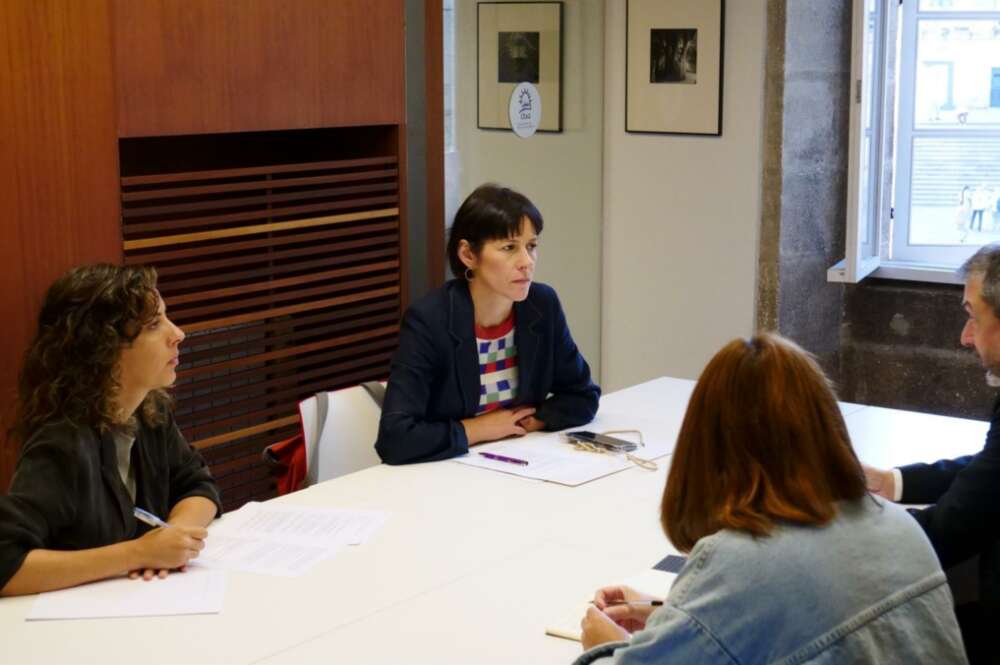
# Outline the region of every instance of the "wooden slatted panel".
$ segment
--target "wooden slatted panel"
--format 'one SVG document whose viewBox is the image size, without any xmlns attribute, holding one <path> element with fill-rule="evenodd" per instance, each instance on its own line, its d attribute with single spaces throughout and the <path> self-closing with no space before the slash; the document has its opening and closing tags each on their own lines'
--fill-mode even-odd
<svg viewBox="0 0 1000 665">
<path fill-rule="evenodd" d="M 175 393 L 177 420 L 189 441 L 203 452 L 220 484 L 227 510 L 274 494 L 274 482 L 260 460 L 260 450 L 299 431 L 297 402 L 321 390 L 331 390 L 387 376 L 389 361 L 397 343 L 401 303 L 400 188 L 397 158 L 383 157 L 128 176 L 121 178 L 123 249 L 126 264 L 156 266 L 169 317 L 186 331 Z"/>
</svg>

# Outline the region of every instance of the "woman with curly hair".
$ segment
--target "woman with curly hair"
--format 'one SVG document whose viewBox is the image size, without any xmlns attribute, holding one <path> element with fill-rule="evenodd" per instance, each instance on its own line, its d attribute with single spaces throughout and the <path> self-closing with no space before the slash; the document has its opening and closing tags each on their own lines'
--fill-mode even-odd
<svg viewBox="0 0 1000 665">
<path fill-rule="evenodd" d="M 156 287 L 156 273 L 152 268 L 97 265 L 72 269 L 49 287 L 19 381 L 19 396 L 12 435 L 23 443 L 8 496 L 0 496 L 0 596 L 36 593 L 128 573 L 133 578 L 165 577 L 169 569 L 182 569 L 203 548 L 208 523 L 222 510 L 217 489 L 201 456 L 184 440 L 173 419 L 165 388 L 174 384 L 183 332 L 166 318 L 165 307 Z M 135 519 L 135 508 L 166 517 L 168 526 L 153 529 Z"/>
</svg>

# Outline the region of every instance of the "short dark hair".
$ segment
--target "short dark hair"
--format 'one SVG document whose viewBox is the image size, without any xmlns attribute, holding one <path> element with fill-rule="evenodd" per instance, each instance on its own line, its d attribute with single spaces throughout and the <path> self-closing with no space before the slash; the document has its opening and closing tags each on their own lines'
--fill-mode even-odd
<svg viewBox="0 0 1000 665">
<path fill-rule="evenodd" d="M 159 300 L 156 271 L 150 267 L 98 264 L 72 269 L 56 280 L 47 291 L 34 337 L 26 353 L 19 378 L 17 410 L 11 433 L 22 443 L 47 422 L 61 418 L 105 432 L 119 423 L 114 400 L 120 388 L 117 365 L 123 349 L 132 344 L 144 326 L 157 316 Z M 162 389 L 149 392 L 136 414 L 151 426 L 159 423 L 170 400 Z"/>
<path fill-rule="evenodd" d="M 838 501 L 860 499 L 867 494 L 862 468 L 851 445 L 849 433 L 828 380 L 813 357 L 792 342 L 775 334 L 763 333 L 748 340 L 734 339 L 713 357 L 696 383 L 679 434 L 661 504 L 661 521 L 668 538 L 680 551 L 689 551 L 698 540 L 726 528 L 766 536 L 781 520 L 806 525 L 824 525 L 836 516 Z"/>
<path fill-rule="evenodd" d="M 460 240 L 466 240 L 474 253 L 478 255 L 485 241 L 510 238 L 517 234 L 525 217 L 533 224 L 535 233 L 540 234 L 543 228 L 542 215 L 528 198 L 514 190 L 488 182 L 476 188 L 465 200 L 457 212 L 449 234 L 447 253 L 450 267 L 454 276 L 461 277 L 467 268 L 458 256 Z"/>
<path fill-rule="evenodd" d="M 994 243 L 983 246 L 960 267 L 958 273 L 962 279 L 967 279 L 971 276 L 980 276 L 983 281 L 980 296 L 998 318 L 1000 318 L 1000 243 Z"/>
</svg>

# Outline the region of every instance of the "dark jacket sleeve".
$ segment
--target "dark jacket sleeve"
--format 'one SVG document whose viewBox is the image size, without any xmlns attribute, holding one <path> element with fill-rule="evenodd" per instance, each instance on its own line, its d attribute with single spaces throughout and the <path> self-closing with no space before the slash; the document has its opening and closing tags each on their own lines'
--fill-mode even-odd
<svg viewBox="0 0 1000 665">
<path fill-rule="evenodd" d="M 554 290 L 549 290 L 553 303 L 552 309 L 554 341 L 553 345 L 554 359 L 552 393 L 537 409 L 535 417 L 545 423 L 545 430 L 555 431 L 588 423 L 596 416 L 601 390 L 592 380 L 589 366 L 578 349 L 570 333 L 562 307 Z"/>
<path fill-rule="evenodd" d="M 901 503 L 920 504 L 936 503 L 951 486 L 957 476 L 972 460 L 974 456 L 964 456 L 954 459 L 940 460 L 932 464 L 912 464 L 900 468 L 903 479 L 903 493 Z"/>
<path fill-rule="evenodd" d="M 169 477 L 169 503 L 171 508 L 185 498 L 197 496 L 207 498 L 217 505 L 216 517 L 223 513 L 219 490 L 203 458 L 185 439 L 171 416 L 165 426 L 165 443 L 168 449 Z"/>
<path fill-rule="evenodd" d="M 973 456 L 941 461 L 931 465 L 914 465 L 902 468 L 903 484 L 903 502 L 936 502 L 932 506 L 912 513 L 924 529 L 936 551 L 943 567 L 949 567 L 981 552 L 989 543 L 1000 537 L 1000 424 L 1000 419 L 995 411 L 984 449 Z"/>
<path fill-rule="evenodd" d="M 77 493 L 79 461 L 75 459 L 65 444 L 43 430 L 24 445 L 8 495 L 0 497 L 0 588 L 4 587 L 22 565 L 24 559 L 31 550 L 49 548 L 53 534 L 74 521 L 77 512 L 73 498 Z"/>
<path fill-rule="evenodd" d="M 393 358 L 375 448 L 383 462 L 390 464 L 401 464 L 448 459 L 468 452 L 468 442 L 464 427 L 459 420 L 428 420 L 428 407 L 433 387 L 437 384 L 436 376 L 448 362 L 436 354 L 432 328 L 422 313 L 411 307 L 406 313 L 401 326 L 398 349 Z"/>
</svg>

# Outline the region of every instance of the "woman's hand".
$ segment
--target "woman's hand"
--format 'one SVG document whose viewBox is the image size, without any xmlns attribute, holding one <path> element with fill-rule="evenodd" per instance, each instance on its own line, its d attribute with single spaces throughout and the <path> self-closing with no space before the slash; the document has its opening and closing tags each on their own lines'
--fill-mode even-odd
<svg viewBox="0 0 1000 665">
<path fill-rule="evenodd" d="M 598 608 L 591 606 L 581 622 L 582 633 L 581 640 L 584 649 L 588 650 L 596 646 L 610 642 L 629 640 L 630 633 L 619 625 L 607 615 Z"/>
<path fill-rule="evenodd" d="M 170 569 L 183 569 L 191 559 L 196 558 L 205 545 L 204 541 L 207 536 L 207 529 L 202 527 L 184 526 L 172 526 L 154 529 L 133 541 L 134 560 L 129 577 L 136 580 L 140 575 L 147 581 L 156 576 L 164 579 Z"/>
<path fill-rule="evenodd" d="M 545 423 L 532 415 L 521 419 L 517 424 L 524 429 L 526 433 L 543 430 L 545 426 Z"/>
<path fill-rule="evenodd" d="M 641 630 L 645 627 L 646 621 L 656 608 L 650 604 L 628 604 L 628 601 L 647 601 L 656 600 L 655 597 L 641 593 L 628 586 L 612 586 L 599 589 L 595 594 L 593 604 L 616 624 L 630 633 Z"/>
<path fill-rule="evenodd" d="M 473 445 L 514 436 L 524 436 L 528 430 L 518 423 L 527 418 L 532 417 L 535 412 L 535 407 L 520 407 L 513 409 L 499 409 L 471 418 L 465 419 L 461 421 L 465 429 L 469 445 Z"/>
</svg>

